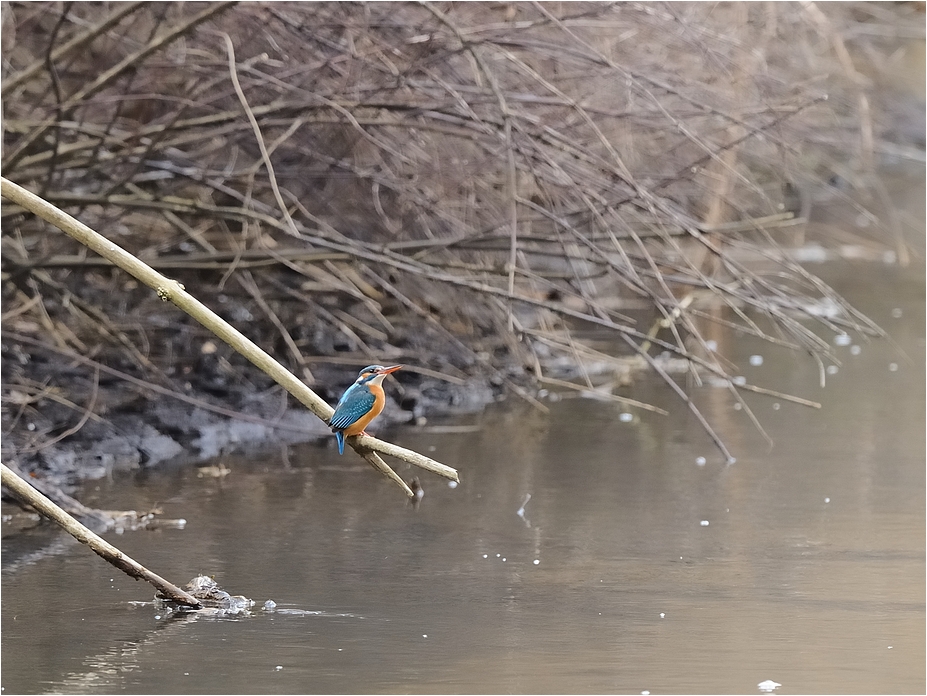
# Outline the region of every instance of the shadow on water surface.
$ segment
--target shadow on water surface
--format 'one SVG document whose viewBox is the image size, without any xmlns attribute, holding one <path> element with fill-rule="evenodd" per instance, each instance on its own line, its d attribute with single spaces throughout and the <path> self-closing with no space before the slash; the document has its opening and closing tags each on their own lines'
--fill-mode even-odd
<svg viewBox="0 0 927 696">
<path fill-rule="evenodd" d="M 5 693 L 630 692 L 753 692 L 767 678 L 782 684 L 777 692 L 923 692 L 925 681 L 924 269 L 921 262 L 907 269 L 871 263 L 836 262 L 812 269 L 887 330 L 893 340 L 865 342 L 857 336 L 835 347 L 841 364 L 821 390 L 817 368 L 808 361 L 742 336 L 725 347 L 755 382 L 823 403 L 820 412 L 768 398 L 747 399 L 776 443 L 770 451 L 724 389 L 690 389 L 739 458 L 726 467 L 696 424 L 657 380 L 637 384 L 633 396 L 672 410 L 669 419 L 643 411 L 621 420 L 621 406 L 581 398 L 553 403 L 550 417 L 511 403 L 448 425 L 470 427 L 403 429 L 384 435 L 460 469 L 462 482 L 455 489 L 433 476 L 422 479 L 426 494 L 417 508 L 399 501 L 395 490 L 352 456 L 339 457 L 329 443 L 259 457 L 223 459 L 228 476 L 198 477 L 196 469 L 164 468 L 120 476 L 83 493 L 85 503 L 120 509 L 163 507 L 166 516 L 187 519 L 187 528 L 109 536 L 122 550 L 178 583 L 200 573 L 214 576 L 228 590 L 257 600 L 250 617 L 169 616 L 146 602 L 152 594 L 70 541 L 57 541 L 57 554 L 30 559 L 27 547 L 51 534 L 46 526 L 3 539 L 3 687 Z M 278 604 L 274 613 L 260 609 L 268 598 Z"/>
</svg>

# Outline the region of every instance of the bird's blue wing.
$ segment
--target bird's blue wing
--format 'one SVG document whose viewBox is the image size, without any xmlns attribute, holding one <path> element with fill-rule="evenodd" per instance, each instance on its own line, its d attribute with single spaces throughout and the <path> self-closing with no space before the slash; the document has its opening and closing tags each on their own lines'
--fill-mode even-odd
<svg viewBox="0 0 927 696">
<path fill-rule="evenodd" d="M 357 421 L 370 411 L 375 402 L 375 396 L 367 389 L 353 384 L 344 394 L 336 407 L 329 426 L 334 430 L 344 430 Z"/>
</svg>

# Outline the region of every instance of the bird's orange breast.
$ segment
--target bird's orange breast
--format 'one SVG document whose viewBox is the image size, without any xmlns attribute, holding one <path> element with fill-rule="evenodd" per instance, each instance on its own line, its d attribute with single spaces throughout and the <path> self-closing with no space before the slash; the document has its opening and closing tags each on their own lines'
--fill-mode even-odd
<svg viewBox="0 0 927 696">
<path fill-rule="evenodd" d="M 369 387 L 375 398 L 374 403 L 370 410 L 363 416 L 343 430 L 345 436 L 351 436 L 360 434 L 372 420 L 382 412 L 385 404 L 385 394 L 383 388 L 374 384 Z"/>
</svg>

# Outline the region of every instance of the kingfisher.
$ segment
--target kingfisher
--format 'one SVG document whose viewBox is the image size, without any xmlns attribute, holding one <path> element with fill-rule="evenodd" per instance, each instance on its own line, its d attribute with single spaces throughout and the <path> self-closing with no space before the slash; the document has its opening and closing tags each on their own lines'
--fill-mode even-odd
<svg viewBox="0 0 927 696">
<path fill-rule="evenodd" d="M 371 365 L 361 370 L 356 380 L 344 393 L 337 404 L 329 424 L 337 439 L 339 454 L 343 454 L 345 437 L 363 434 L 366 427 L 383 410 L 385 403 L 385 395 L 382 383 L 387 375 L 400 369 L 403 365 L 397 365 L 386 367 L 379 365 Z"/>
</svg>

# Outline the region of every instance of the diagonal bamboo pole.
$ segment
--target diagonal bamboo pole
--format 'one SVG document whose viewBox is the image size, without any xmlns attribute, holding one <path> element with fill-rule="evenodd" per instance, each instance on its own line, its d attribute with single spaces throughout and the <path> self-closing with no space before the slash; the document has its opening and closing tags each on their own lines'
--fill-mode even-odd
<svg viewBox="0 0 927 696">
<path fill-rule="evenodd" d="M 307 386 L 272 357 L 185 290 L 183 285 L 159 273 L 128 252 L 90 228 L 31 192 L 0 176 L 0 195 L 45 220 L 124 270 L 155 291 L 163 301 L 170 301 L 208 329 L 277 382 L 327 424 L 334 410 Z M 346 440 L 376 469 L 403 489 L 411 499 L 415 495 L 408 486 L 382 459 L 376 452 L 382 452 L 439 475 L 455 481 L 459 480 L 456 470 L 416 452 L 383 442 L 370 436 L 353 436 Z"/>
<path fill-rule="evenodd" d="M 5 464 L 0 463 L 2 470 L 2 482 L 16 497 L 59 525 L 80 542 L 87 545 L 96 553 L 110 563 L 133 578 L 146 580 L 168 598 L 181 604 L 197 608 L 202 605 L 196 598 L 146 568 L 103 539 L 71 516 L 24 480 Z"/>
</svg>

